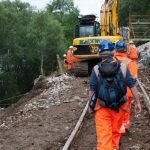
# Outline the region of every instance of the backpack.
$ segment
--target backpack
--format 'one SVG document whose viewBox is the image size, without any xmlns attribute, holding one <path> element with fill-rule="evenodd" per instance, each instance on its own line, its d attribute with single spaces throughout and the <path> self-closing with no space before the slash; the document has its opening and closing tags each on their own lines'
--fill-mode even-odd
<svg viewBox="0 0 150 150">
<path fill-rule="evenodd" d="M 126 94 L 127 90 L 127 87 L 125 79 L 126 75 L 126 71 L 127 69 L 125 64 L 121 64 L 121 62 L 116 58 L 115 62 L 113 59 L 114 58 L 109 58 L 104 61 L 99 63 L 99 64 L 94 67 L 94 70 L 98 79 L 97 97 L 99 100 L 99 102 L 100 106 L 104 107 L 109 108 L 116 111 L 117 112 L 119 112 L 119 107 L 124 104 L 127 100 Z"/>
</svg>

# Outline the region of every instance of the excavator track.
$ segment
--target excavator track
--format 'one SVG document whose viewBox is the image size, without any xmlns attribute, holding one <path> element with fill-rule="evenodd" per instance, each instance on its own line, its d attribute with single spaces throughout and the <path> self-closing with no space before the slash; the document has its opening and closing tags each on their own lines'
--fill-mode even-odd
<svg viewBox="0 0 150 150">
<path fill-rule="evenodd" d="M 85 77 L 89 75 L 88 62 L 84 61 L 80 61 L 76 63 L 75 64 L 73 70 L 74 75 L 78 77 Z"/>
</svg>

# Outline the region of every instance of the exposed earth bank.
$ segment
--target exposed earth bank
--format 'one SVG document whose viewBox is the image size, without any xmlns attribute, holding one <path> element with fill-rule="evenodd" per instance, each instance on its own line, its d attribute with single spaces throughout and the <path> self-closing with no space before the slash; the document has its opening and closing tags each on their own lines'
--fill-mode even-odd
<svg viewBox="0 0 150 150">
<path fill-rule="evenodd" d="M 65 142 L 75 125 L 85 105 L 86 105 L 88 92 L 87 78 L 77 78 L 64 74 L 57 77 L 51 77 L 40 79 L 30 92 L 26 94 L 27 95 L 16 104 L 6 109 L 0 109 L 0 150 L 57 150 L 61 149 Z"/>
</svg>

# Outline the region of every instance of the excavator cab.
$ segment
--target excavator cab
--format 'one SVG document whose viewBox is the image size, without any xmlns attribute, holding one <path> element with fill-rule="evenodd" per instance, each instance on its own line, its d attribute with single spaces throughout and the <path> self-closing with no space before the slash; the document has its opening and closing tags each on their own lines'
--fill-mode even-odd
<svg viewBox="0 0 150 150">
<path fill-rule="evenodd" d="M 101 30 L 100 26 L 101 27 L 99 22 L 96 21 L 96 16 L 94 15 L 86 15 L 82 16 L 79 16 L 78 19 L 78 24 L 76 25 L 75 38 L 73 41 L 73 45 L 74 57 L 78 58 L 78 62 L 74 64 L 74 66 L 73 71 L 76 76 L 88 76 L 91 72 L 94 65 L 95 65 L 101 60 L 102 56 L 99 55 L 99 50 L 98 46 L 100 42 L 104 39 L 108 39 L 113 42 L 113 43 L 122 38 L 119 36 L 100 36 Z"/>
<path fill-rule="evenodd" d="M 76 25 L 75 38 L 84 37 L 89 37 L 98 36 L 100 32 L 100 26 L 99 22 L 95 21 L 96 20 L 96 16 L 94 15 L 80 15 L 78 18 L 78 24 Z"/>
</svg>

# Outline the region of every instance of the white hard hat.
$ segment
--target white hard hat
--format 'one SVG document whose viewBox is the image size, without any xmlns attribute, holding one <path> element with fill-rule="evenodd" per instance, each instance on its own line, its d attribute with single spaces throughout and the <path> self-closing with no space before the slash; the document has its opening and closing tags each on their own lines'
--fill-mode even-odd
<svg viewBox="0 0 150 150">
<path fill-rule="evenodd" d="M 130 44 L 134 44 L 135 43 L 131 40 L 130 39 Z"/>
<path fill-rule="evenodd" d="M 72 45 L 68 48 L 73 49 L 73 46 Z"/>
</svg>

